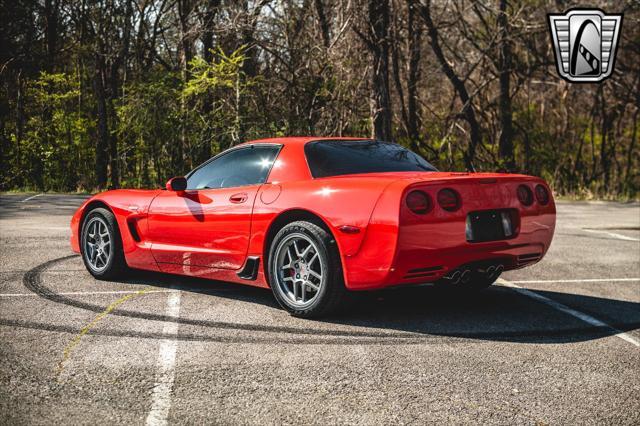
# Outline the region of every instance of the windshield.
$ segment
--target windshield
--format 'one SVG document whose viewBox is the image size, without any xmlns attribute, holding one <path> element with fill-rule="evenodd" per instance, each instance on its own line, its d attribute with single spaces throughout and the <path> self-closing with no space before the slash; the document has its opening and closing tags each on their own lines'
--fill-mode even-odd
<svg viewBox="0 0 640 426">
<path fill-rule="evenodd" d="M 428 171 L 437 171 L 435 167 L 418 155 L 397 144 L 370 140 L 326 140 L 306 143 L 305 152 L 311 173 L 314 178 L 363 173 L 390 172 L 415 171 L 421 172 Z"/>
</svg>

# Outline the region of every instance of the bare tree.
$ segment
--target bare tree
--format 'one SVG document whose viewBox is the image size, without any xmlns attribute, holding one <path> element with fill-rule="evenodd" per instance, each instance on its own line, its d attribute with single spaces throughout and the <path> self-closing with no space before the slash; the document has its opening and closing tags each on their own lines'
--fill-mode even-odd
<svg viewBox="0 0 640 426">
<path fill-rule="evenodd" d="M 637 1 L 625 0 L 609 8 L 626 14 L 612 77 L 599 84 L 579 85 L 566 83 L 557 75 L 546 13 L 559 8 L 554 1 L 323 0 L 40 0 L 4 2 L 1 13 L 0 41 L 0 187 L 70 190 L 154 184 L 240 141 L 277 135 L 368 135 L 405 144 L 443 169 L 494 170 L 500 168 L 544 176 L 558 193 L 636 197 L 640 188 L 638 147 L 640 27 L 628 24 L 638 19 Z"/>
<path fill-rule="evenodd" d="M 389 0 L 368 0 L 368 16 L 366 33 L 354 27 L 355 31 L 366 45 L 372 56 L 372 70 L 370 86 L 370 101 L 372 128 L 372 137 L 380 140 L 393 141 L 392 128 L 392 116 L 389 83 L 389 41 L 388 32 L 390 13 Z"/>
<path fill-rule="evenodd" d="M 105 66 L 103 58 L 99 54 L 95 54 L 95 66 L 93 84 L 96 98 L 97 110 L 98 134 L 96 140 L 96 145 L 95 149 L 96 155 L 96 184 L 99 189 L 104 189 L 107 185 L 107 173 L 109 138 L 108 116 L 105 90 L 104 86 Z"/>
<path fill-rule="evenodd" d="M 314 4 L 316 12 L 318 16 L 318 21 L 320 26 L 324 48 L 329 49 L 331 42 L 330 32 L 330 28 L 329 23 L 327 19 L 324 5 L 323 0 L 314 0 Z"/>
<path fill-rule="evenodd" d="M 57 52 L 59 35 L 58 31 L 59 27 L 58 24 L 60 17 L 60 0 L 44 0 L 44 11 L 46 51 L 47 53 L 45 65 L 46 69 L 52 70 L 57 61 L 55 61 Z"/>
<path fill-rule="evenodd" d="M 481 129 L 476 117 L 476 115 L 471 98 L 464 83 L 456 73 L 445 57 L 439 39 L 438 30 L 434 24 L 431 15 L 431 1 L 427 0 L 426 5 L 421 5 L 420 11 L 427 27 L 431 47 L 444 73 L 451 83 L 455 90 L 462 104 L 462 116 L 467 122 L 470 128 L 470 140 L 464 156 L 465 167 L 469 170 L 475 170 L 474 163 L 476 148 L 481 141 Z"/>
<path fill-rule="evenodd" d="M 412 146 L 415 150 L 419 150 L 420 129 L 421 125 L 418 92 L 418 85 L 421 76 L 422 40 L 422 23 L 418 15 L 417 5 L 415 0 L 407 0 L 408 12 L 408 23 L 407 21 L 409 59 L 407 81 L 407 130 Z"/>
<path fill-rule="evenodd" d="M 192 14 L 194 10 L 194 5 L 193 0 L 177 0 L 176 6 L 180 32 L 180 50 L 179 63 L 183 82 L 187 82 L 190 78 L 189 68 L 189 64 L 193 58 L 193 45 L 195 33 L 192 27 Z M 182 114 L 180 140 L 174 142 L 171 152 L 172 156 L 172 168 L 173 174 L 178 174 L 184 163 L 184 158 L 189 142 L 189 133 L 188 128 L 189 122 L 187 101 L 183 96 L 181 99 L 181 108 Z"/>
<path fill-rule="evenodd" d="M 501 130 L 499 142 L 499 154 L 505 165 L 508 170 L 514 170 L 516 166 L 514 156 L 512 114 L 510 82 L 512 67 L 512 58 L 510 34 L 507 10 L 507 0 L 500 0 L 499 6 L 500 10 L 497 21 L 500 33 L 499 77 L 500 97 L 499 115 L 500 115 Z"/>
</svg>

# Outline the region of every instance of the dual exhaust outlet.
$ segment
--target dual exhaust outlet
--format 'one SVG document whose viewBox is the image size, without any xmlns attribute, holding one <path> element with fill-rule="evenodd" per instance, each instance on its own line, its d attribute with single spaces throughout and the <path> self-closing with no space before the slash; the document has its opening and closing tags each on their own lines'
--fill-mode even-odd
<svg viewBox="0 0 640 426">
<path fill-rule="evenodd" d="M 448 280 L 455 285 L 461 283 L 466 284 L 470 281 L 473 276 L 474 272 L 473 270 L 466 268 L 464 269 L 456 270 L 443 278 Z M 475 271 L 484 276 L 489 280 L 493 280 L 497 278 L 502 272 L 504 270 L 504 266 L 501 264 L 496 265 L 492 265 L 485 268 L 480 268 Z"/>
</svg>

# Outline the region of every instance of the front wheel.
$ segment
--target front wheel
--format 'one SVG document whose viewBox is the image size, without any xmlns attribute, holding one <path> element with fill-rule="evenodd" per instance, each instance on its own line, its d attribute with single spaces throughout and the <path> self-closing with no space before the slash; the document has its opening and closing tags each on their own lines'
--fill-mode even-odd
<svg viewBox="0 0 640 426">
<path fill-rule="evenodd" d="M 287 225 L 278 232 L 271 244 L 269 252 L 268 271 L 271 286 L 275 297 L 279 304 L 293 315 L 307 318 L 323 316 L 335 311 L 344 300 L 346 293 L 343 280 L 341 264 L 335 241 L 329 233 L 315 224 L 304 221 L 297 221 Z"/>
<path fill-rule="evenodd" d="M 122 274 L 127 268 L 117 223 L 114 214 L 105 208 L 96 208 L 88 213 L 83 223 L 81 234 L 81 252 L 84 263 L 87 269 L 95 278 L 108 280 L 116 278 Z"/>
</svg>

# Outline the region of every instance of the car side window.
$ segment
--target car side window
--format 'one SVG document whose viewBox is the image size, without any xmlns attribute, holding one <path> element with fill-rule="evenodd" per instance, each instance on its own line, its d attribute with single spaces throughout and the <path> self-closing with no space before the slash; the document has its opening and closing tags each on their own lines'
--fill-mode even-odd
<svg viewBox="0 0 640 426">
<path fill-rule="evenodd" d="M 224 154 L 197 169 L 188 176 L 187 189 L 226 188 L 264 183 L 281 146 L 261 146 L 257 145 L 234 150 Z"/>
</svg>

